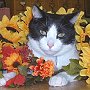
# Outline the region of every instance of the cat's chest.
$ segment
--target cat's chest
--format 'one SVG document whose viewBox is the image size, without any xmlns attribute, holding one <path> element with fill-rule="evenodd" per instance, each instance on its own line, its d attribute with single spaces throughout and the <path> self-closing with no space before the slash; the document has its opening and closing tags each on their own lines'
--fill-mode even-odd
<svg viewBox="0 0 90 90">
<path fill-rule="evenodd" d="M 29 49 L 32 50 L 34 55 L 39 58 L 42 57 L 44 57 L 45 61 L 50 60 L 52 60 L 54 63 L 55 67 L 57 67 L 59 69 L 63 68 L 61 67 L 64 66 L 68 65 L 70 61 L 68 60 L 72 58 L 73 59 L 78 59 L 78 54 L 76 49 L 74 45 L 70 45 L 65 48 L 64 46 L 62 49 L 63 50 L 59 50 L 61 51 L 56 54 L 58 55 L 51 54 L 53 55 L 50 55 L 45 52 L 40 48 L 39 44 L 35 42 L 31 39 L 30 40 L 28 43 Z M 45 45 L 44 46 L 45 48 Z M 47 50 L 47 52 L 48 52 L 48 51 Z"/>
<path fill-rule="evenodd" d="M 39 58 L 42 57 L 44 57 L 45 61 L 49 60 L 53 61 L 55 66 L 59 67 L 65 64 L 65 63 L 69 63 L 69 61 L 63 56 L 65 55 L 60 56 L 56 56 L 43 54 L 39 52 L 37 52 L 34 50 L 33 49 L 33 54 Z"/>
<path fill-rule="evenodd" d="M 52 60 L 56 66 L 56 64 L 57 56 L 53 56 L 40 53 L 41 52 L 37 52 L 34 50 L 32 50 L 34 55 L 38 57 L 38 58 L 43 57 L 44 57 L 45 61 L 50 60 Z"/>
<path fill-rule="evenodd" d="M 50 55 L 44 55 L 33 50 L 34 55 L 37 56 L 39 59 L 40 57 L 44 57 L 45 61 L 50 60 L 54 62 L 55 70 L 61 69 L 63 65 L 64 66 L 66 65 L 69 64 L 69 58 L 68 57 L 66 58 L 64 55 L 63 56 L 53 56 L 54 55 L 50 56 Z M 67 58 L 68 58 L 68 59 Z"/>
</svg>

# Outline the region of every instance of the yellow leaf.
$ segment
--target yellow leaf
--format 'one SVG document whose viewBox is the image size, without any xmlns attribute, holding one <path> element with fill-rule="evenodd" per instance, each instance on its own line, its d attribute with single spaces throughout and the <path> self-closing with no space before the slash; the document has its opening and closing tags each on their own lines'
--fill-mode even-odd
<svg viewBox="0 0 90 90">
<path fill-rule="evenodd" d="M 7 16 L 5 14 L 2 19 L 2 22 L 5 28 L 9 23 L 9 20 Z"/>
<path fill-rule="evenodd" d="M 75 38 L 77 42 L 80 42 L 81 41 L 80 36 L 76 35 L 75 34 Z"/>
<path fill-rule="evenodd" d="M 67 13 L 65 9 L 66 8 L 61 7 L 56 13 L 57 14 L 66 14 Z"/>
<path fill-rule="evenodd" d="M 3 43 L 0 41 L 0 54 L 1 52 L 1 51 Z"/>
<path fill-rule="evenodd" d="M 83 47 L 82 50 L 83 53 L 89 55 L 90 57 L 90 47 Z"/>
<path fill-rule="evenodd" d="M 76 46 L 78 50 L 82 50 L 83 47 L 89 47 L 89 44 L 87 43 L 77 43 Z"/>
<path fill-rule="evenodd" d="M 30 7 L 26 7 L 26 11 L 23 13 L 27 16 L 25 17 L 31 18 L 32 14 L 32 8 Z"/>
<path fill-rule="evenodd" d="M 21 16 L 21 19 L 28 25 L 30 21 L 32 19 L 32 8 L 31 7 L 26 7 L 26 11 L 24 12 L 24 14 L 20 14 Z M 24 15 L 25 14 L 25 15 Z"/>
<path fill-rule="evenodd" d="M 88 24 L 87 20 L 83 19 L 82 20 L 81 18 L 80 23 L 84 23 Z"/>
<path fill-rule="evenodd" d="M 90 79 L 89 77 L 86 81 L 89 85 L 90 83 Z"/>
<path fill-rule="evenodd" d="M 17 23 L 17 22 L 20 18 L 16 15 L 14 16 L 12 16 L 11 20 L 10 18 L 10 23 Z"/>
<path fill-rule="evenodd" d="M 84 12 L 82 11 L 81 11 L 78 17 L 76 23 L 75 21 L 75 25 L 81 25 L 79 24 L 83 22 L 87 23 L 88 22 L 84 19 L 81 18 L 84 16 Z"/>
<path fill-rule="evenodd" d="M 47 13 L 52 13 L 52 11 L 48 11 Z"/>
<path fill-rule="evenodd" d="M 27 22 L 27 18 L 28 17 L 24 16 L 20 18 L 25 22 L 26 24 Z"/>
<path fill-rule="evenodd" d="M 75 25 L 75 29 L 76 33 L 80 35 L 84 33 L 82 27 L 78 25 Z"/>
<path fill-rule="evenodd" d="M 83 68 L 84 66 L 84 65 L 82 61 L 79 61 L 79 63 Z"/>
<path fill-rule="evenodd" d="M 77 50 L 81 50 L 81 45 L 82 44 L 78 43 L 76 45 Z"/>
<path fill-rule="evenodd" d="M 27 12 L 28 10 L 32 12 L 32 8 L 27 6 L 26 8 Z"/>
<path fill-rule="evenodd" d="M 14 33 L 13 33 L 11 38 L 9 40 L 15 43 L 16 41 L 17 43 L 20 38 L 18 33 L 16 32 Z"/>
<path fill-rule="evenodd" d="M 81 19 L 83 17 L 84 13 L 85 12 L 81 11 L 78 17 L 78 19 Z"/>
<path fill-rule="evenodd" d="M 80 71 L 80 76 L 87 76 L 87 71 L 88 70 L 84 69 Z"/>
<path fill-rule="evenodd" d="M 90 36 L 90 24 L 88 24 L 85 29 L 86 34 Z"/>
<path fill-rule="evenodd" d="M 17 22 L 19 28 L 23 31 L 24 31 L 26 35 L 29 33 L 29 29 L 26 24 L 22 21 L 21 22 Z"/>
<path fill-rule="evenodd" d="M 13 41 L 13 45 L 16 49 L 19 45 L 19 43 L 17 42 L 14 43 Z"/>
<path fill-rule="evenodd" d="M 0 29 L 2 29 L 4 27 L 2 22 L 0 20 Z"/>
<path fill-rule="evenodd" d="M 80 57 L 80 58 L 82 61 L 82 63 L 79 63 L 82 65 L 83 62 L 83 67 L 86 68 L 90 68 L 90 59 L 87 59 L 90 57 L 87 57 L 87 58 L 83 56 L 84 57 Z"/>
<path fill-rule="evenodd" d="M 83 76 L 90 76 L 90 68 L 86 69 L 82 69 L 80 72 L 80 75 Z"/>
<path fill-rule="evenodd" d="M 40 9 L 43 10 L 43 8 L 44 7 L 40 6 Z"/>
<path fill-rule="evenodd" d="M 3 29 L 2 30 L 1 28 L 0 33 L 3 37 L 3 38 L 7 39 L 11 36 L 10 31 L 9 31 L 5 28 Z"/>
<path fill-rule="evenodd" d="M 69 14 L 73 12 L 74 10 L 74 8 L 71 8 L 67 10 L 67 14 Z"/>
</svg>

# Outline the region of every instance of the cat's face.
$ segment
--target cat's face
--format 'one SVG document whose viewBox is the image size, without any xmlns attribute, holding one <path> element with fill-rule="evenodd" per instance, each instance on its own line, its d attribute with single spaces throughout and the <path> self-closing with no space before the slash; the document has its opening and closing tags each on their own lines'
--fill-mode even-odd
<svg viewBox="0 0 90 90">
<path fill-rule="evenodd" d="M 50 55 L 54 55 L 61 51 L 63 47 L 65 47 L 74 43 L 75 39 L 75 35 L 74 24 L 76 20 L 78 14 L 76 13 L 71 14 L 67 15 L 60 15 L 52 14 L 48 14 L 42 11 L 38 8 L 35 5 L 33 8 L 33 19 L 31 21 L 29 25 L 30 31 L 29 38 L 31 39 L 30 42 L 32 47 L 37 49 L 34 50 L 37 50 L 46 54 Z"/>
</svg>

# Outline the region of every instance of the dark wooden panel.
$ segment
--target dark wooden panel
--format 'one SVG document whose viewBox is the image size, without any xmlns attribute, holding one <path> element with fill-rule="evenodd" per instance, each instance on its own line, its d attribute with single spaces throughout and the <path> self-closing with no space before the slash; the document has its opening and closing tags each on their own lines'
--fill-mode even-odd
<svg viewBox="0 0 90 90">
<path fill-rule="evenodd" d="M 6 0 L 7 8 L 8 6 L 11 10 L 11 15 L 19 14 L 17 13 L 21 11 L 22 13 L 24 11 L 26 6 L 33 6 L 35 4 L 42 5 L 45 11 L 51 11 L 56 12 L 59 8 L 63 6 L 63 7 L 68 8 L 72 8 L 72 7 L 77 9 L 75 10 L 84 10 L 84 0 L 24 0 L 23 1 L 25 2 L 24 8 L 21 4 L 20 6 L 20 3 L 22 0 L 11 0 Z M 89 2 L 86 3 L 90 3 L 90 2 L 89 0 L 85 0 L 85 1 L 89 1 Z M 86 12 L 88 12 L 87 10 Z"/>
<path fill-rule="evenodd" d="M 85 3 L 85 15 L 86 17 L 90 17 L 90 0 L 85 0 L 84 5 Z"/>
<path fill-rule="evenodd" d="M 13 5 L 14 1 L 12 0 L 4 0 L 6 1 L 6 5 L 9 9 L 10 7 L 10 11 L 11 17 L 14 13 L 14 6 Z"/>
</svg>

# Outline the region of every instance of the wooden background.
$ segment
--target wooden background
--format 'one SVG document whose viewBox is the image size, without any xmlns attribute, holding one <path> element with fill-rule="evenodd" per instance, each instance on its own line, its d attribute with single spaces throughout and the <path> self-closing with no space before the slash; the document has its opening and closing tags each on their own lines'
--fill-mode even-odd
<svg viewBox="0 0 90 90">
<path fill-rule="evenodd" d="M 50 11 L 51 10 L 55 12 L 56 11 L 62 6 L 66 7 L 64 8 L 69 8 L 73 7 L 80 10 L 84 10 L 84 0 L 6 0 L 6 6 L 10 8 L 11 10 L 11 15 L 13 15 L 14 13 L 14 15 L 19 13 L 20 12 L 24 11 L 26 6 L 33 6 L 35 4 L 42 5 L 45 11 Z M 21 2 L 25 2 L 25 5 L 23 6 L 19 3 Z"/>
<path fill-rule="evenodd" d="M 56 12 L 59 8 L 63 6 L 63 7 L 68 8 L 72 8 L 72 7 L 76 9 L 77 10 L 81 10 L 85 11 L 85 12 L 90 14 L 90 8 L 88 8 L 90 3 L 90 0 L 5 0 L 6 2 L 6 6 L 10 8 L 11 14 L 11 16 L 20 13 L 18 12 L 22 12 L 26 10 L 26 6 L 33 6 L 35 4 L 42 5 L 45 11 L 50 11 L 50 10 L 54 12 Z M 24 6 L 23 6 L 19 3 L 24 2 L 25 3 Z M 84 5 L 87 4 L 89 5 Z"/>
</svg>

